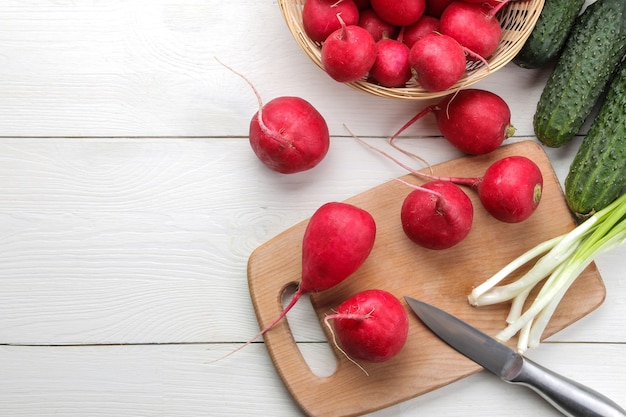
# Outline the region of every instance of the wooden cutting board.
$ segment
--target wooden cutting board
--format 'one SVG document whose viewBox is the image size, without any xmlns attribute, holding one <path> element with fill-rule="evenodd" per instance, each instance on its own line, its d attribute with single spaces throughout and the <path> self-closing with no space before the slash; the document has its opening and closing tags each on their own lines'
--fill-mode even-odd
<svg viewBox="0 0 626 417">
<path fill-rule="evenodd" d="M 487 156 L 468 156 L 434 166 L 434 174 L 442 176 L 480 176 L 493 161 L 508 155 L 524 155 L 535 161 L 541 169 L 544 177 L 544 192 L 538 210 L 526 221 L 516 224 L 502 223 L 488 216 L 473 190 L 466 189 L 474 204 L 475 216 L 472 230 L 465 240 L 453 248 L 441 251 L 423 249 L 412 243 L 403 233 L 399 218 L 401 204 L 411 188 L 397 181 L 390 181 L 351 198 L 346 201 L 371 212 L 377 223 L 377 237 L 371 255 L 356 273 L 334 288 L 311 296 L 310 300 L 320 320 L 344 300 L 357 292 L 371 288 L 385 289 L 398 297 L 406 305 L 402 297 L 408 295 L 437 306 L 459 317 L 491 335 L 498 333 L 505 325 L 509 304 L 476 308 L 468 305 L 467 296 L 471 290 L 516 257 L 540 242 L 571 230 L 576 225 L 566 205 L 563 193 L 547 156 L 539 145 L 529 140 L 505 146 Z M 352 416 L 368 413 L 420 395 L 477 372 L 482 368 L 451 349 L 426 328 L 410 310 L 410 329 L 407 343 L 399 355 L 384 363 L 362 363 L 369 376 L 335 350 L 338 364 L 334 373 L 327 377 L 317 377 L 307 365 L 293 338 L 286 319 L 264 336 L 267 348 L 277 370 L 291 394 L 305 413 L 312 416 Z M 301 271 L 301 244 L 307 220 L 296 225 L 256 249 L 249 258 L 248 269 L 249 288 L 260 327 L 266 327 L 282 310 L 282 294 L 298 282 Z M 605 299 L 605 288 L 596 266 L 592 263 L 569 289 L 544 334 L 545 338 L 566 327 L 597 308 Z M 418 184 L 424 182 L 410 174 L 402 179 Z M 516 338 L 508 342 L 514 347 Z"/>
</svg>

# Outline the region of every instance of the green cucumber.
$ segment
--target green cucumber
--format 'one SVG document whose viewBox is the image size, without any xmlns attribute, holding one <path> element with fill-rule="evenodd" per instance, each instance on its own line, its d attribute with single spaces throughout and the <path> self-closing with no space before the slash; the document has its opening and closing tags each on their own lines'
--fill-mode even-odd
<svg viewBox="0 0 626 417">
<path fill-rule="evenodd" d="M 523 68 L 542 68 L 557 58 L 565 43 L 576 18 L 580 13 L 586 0 L 546 0 L 535 26 L 529 37 L 513 60 L 514 63 Z"/>
<path fill-rule="evenodd" d="M 533 125 L 536 136 L 544 144 L 551 147 L 559 147 L 567 143 L 577 134 L 609 82 L 626 51 L 626 0 L 595 0 L 576 20 L 563 50 L 541 94 L 533 120 Z"/>
<path fill-rule="evenodd" d="M 602 104 L 588 134 L 583 140 L 571 165 L 565 181 L 565 192 L 568 205 L 573 212 L 580 218 L 585 218 L 607 206 L 622 194 L 626 185 L 626 61 L 623 61 L 619 70 L 609 87 L 606 98 Z"/>
</svg>

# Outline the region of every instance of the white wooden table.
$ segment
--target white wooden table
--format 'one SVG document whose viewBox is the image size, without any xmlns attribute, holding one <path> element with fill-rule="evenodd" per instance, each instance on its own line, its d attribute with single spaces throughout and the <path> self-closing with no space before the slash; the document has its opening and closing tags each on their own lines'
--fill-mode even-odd
<svg viewBox="0 0 626 417">
<path fill-rule="evenodd" d="M 3 0 L 0 11 L 0 416 L 294 416 L 302 414 L 274 370 L 263 343 L 255 343 L 225 361 L 208 364 L 241 344 L 258 330 L 247 284 L 246 262 L 253 249 L 306 217 L 326 201 L 346 199 L 405 172 L 348 139 L 343 123 L 362 137 L 385 139 L 426 103 L 387 100 L 366 95 L 333 82 L 303 55 L 288 31 L 275 1 L 161 0 Z M 626 381 L 626 280 L 623 274 L 626 248 L 621 248 L 596 260 L 607 288 L 606 302 L 597 310 L 527 353 L 530 357 L 599 390 L 625 405 Z M 256 108 L 256 99 L 245 83 L 216 62 L 216 57 L 247 75 L 266 101 L 283 94 L 305 97 L 326 117 L 333 137 L 328 157 L 313 171 L 287 176 L 270 172 L 252 155 L 247 138 L 248 123 Z M 559 414 L 528 390 L 504 384 L 484 372 L 372 415 L 379 416 L 554 416 Z M 512 64 L 475 86 L 498 93 L 510 104 L 517 133 L 510 141 L 534 140 L 531 119 L 548 71 L 521 70 Z M 317 373 L 333 367 L 324 335 L 304 302 L 289 315 L 297 342 Z M 438 136 L 433 120 L 428 117 L 408 130 L 406 143 L 435 163 L 461 156 Z M 569 146 L 547 151 L 562 182 L 581 137 Z"/>
</svg>

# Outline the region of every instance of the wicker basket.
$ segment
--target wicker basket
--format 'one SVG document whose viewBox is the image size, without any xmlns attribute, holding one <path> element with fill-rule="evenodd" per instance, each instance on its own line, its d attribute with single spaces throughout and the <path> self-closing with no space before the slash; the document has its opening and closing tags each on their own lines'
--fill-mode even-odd
<svg viewBox="0 0 626 417">
<path fill-rule="evenodd" d="M 435 92 L 431 92 L 421 88 L 413 78 L 405 87 L 395 88 L 384 87 L 366 80 L 361 80 L 346 84 L 355 89 L 378 96 L 390 98 L 414 100 L 429 99 L 444 96 L 463 88 L 471 86 L 504 66 L 512 60 L 522 47 L 532 31 L 543 7 L 544 0 L 519 0 L 512 1 L 500 10 L 498 15 L 502 28 L 502 35 L 499 45 L 493 54 L 487 61 L 488 67 L 481 62 L 468 62 L 467 71 L 460 80 L 447 90 Z M 304 31 L 302 23 L 302 11 L 304 0 L 277 0 L 288 27 L 296 41 L 309 58 L 319 67 L 323 69 L 321 61 L 321 45 L 310 40 Z"/>
</svg>

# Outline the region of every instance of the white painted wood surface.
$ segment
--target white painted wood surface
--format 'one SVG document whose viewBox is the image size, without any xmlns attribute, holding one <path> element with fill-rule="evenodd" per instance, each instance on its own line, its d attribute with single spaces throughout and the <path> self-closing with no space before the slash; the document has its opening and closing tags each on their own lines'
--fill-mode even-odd
<svg viewBox="0 0 626 417">
<path fill-rule="evenodd" d="M 159 0 L 99 1 L 77 0 L 6 0 L 0 3 L 0 416 L 163 416 L 302 415 L 274 369 L 262 343 L 256 343 L 221 362 L 211 363 L 246 340 L 258 330 L 247 287 L 246 264 L 249 254 L 259 245 L 308 216 L 323 202 L 345 199 L 405 172 L 347 139 L 343 123 L 363 137 L 387 137 L 426 103 L 393 101 L 364 95 L 331 81 L 303 55 L 288 32 L 275 1 Z M 607 290 L 607 299 L 599 309 L 550 339 L 529 356 L 624 403 L 626 359 L 624 247 L 597 259 Z M 257 103 L 247 84 L 217 63 L 216 57 L 249 76 L 266 101 L 280 95 L 298 95 L 312 102 L 327 119 L 334 139 L 328 157 L 313 171 L 287 176 L 270 172 L 256 160 L 247 143 L 247 126 Z M 560 415 L 524 388 L 509 386 L 484 373 L 379 412 L 374 416 L 479 416 Z M 518 132 L 511 141 L 532 139 L 532 114 L 548 71 L 526 71 L 510 65 L 476 86 L 499 93 L 510 104 Z M 297 341 L 314 369 L 321 374 L 333 371 L 325 339 L 304 303 L 288 316 Z M 438 136 L 432 120 L 428 117 L 407 131 L 407 144 L 434 163 L 460 156 Z M 566 148 L 547 151 L 562 182 L 581 137 Z"/>
</svg>

